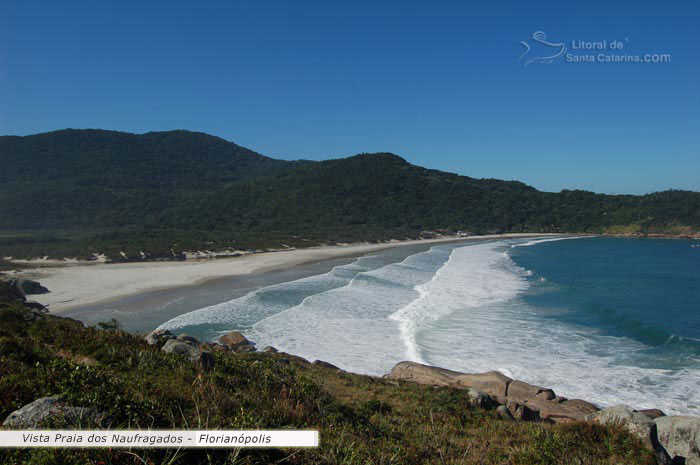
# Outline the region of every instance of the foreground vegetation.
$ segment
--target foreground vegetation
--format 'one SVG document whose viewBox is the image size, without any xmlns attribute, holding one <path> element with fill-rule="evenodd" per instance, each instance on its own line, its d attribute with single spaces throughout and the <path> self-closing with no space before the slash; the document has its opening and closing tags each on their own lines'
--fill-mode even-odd
<svg viewBox="0 0 700 465">
<path fill-rule="evenodd" d="M 497 418 L 494 413 L 472 406 L 463 391 L 360 376 L 315 365 L 287 354 L 249 353 L 215 353 L 215 368 L 205 373 L 183 358 L 165 353 L 108 323 L 98 328 L 86 328 L 74 320 L 45 315 L 35 321 L 8 287 L 0 287 L 0 418 L 42 396 L 60 395 L 71 405 L 92 407 L 113 417 L 112 428 L 200 428 L 204 429 L 309 428 L 320 430 L 321 446 L 315 449 L 149 450 L 92 449 L 88 450 L 48 449 L 0 450 L 1 464 L 270 464 L 504 464 L 653 464 L 653 456 L 622 428 L 585 423 L 562 425 L 508 422 Z"/>
<path fill-rule="evenodd" d="M 685 235 L 700 234 L 700 192 L 669 191 L 640 196 L 598 194 L 577 190 L 554 193 L 541 192 L 520 182 L 473 178 L 414 166 L 392 153 L 368 154 L 322 162 L 274 160 L 213 136 L 183 130 L 139 135 L 99 130 L 66 130 L 24 137 L 0 136 L 0 257 L 31 258 L 40 256 L 90 258 L 94 252 L 106 254 L 113 260 L 171 259 L 188 250 L 256 249 L 355 241 L 415 238 L 427 231 L 441 230 L 480 233 L 524 232 L 558 232 Z"/>
</svg>

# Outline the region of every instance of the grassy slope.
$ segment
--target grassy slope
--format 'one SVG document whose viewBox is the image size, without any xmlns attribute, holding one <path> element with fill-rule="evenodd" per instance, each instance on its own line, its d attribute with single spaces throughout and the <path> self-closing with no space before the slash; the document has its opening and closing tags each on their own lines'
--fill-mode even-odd
<svg viewBox="0 0 700 465">
<path fill-rule="evenodd" d="M 303 464 L 454 464 L 458 463 L 511 464 L 652 464 L 653 458 L 638 441 L 619 428 L 586 424 L 554 425 L 503 422 L 492 413 L 471 406 L 462 391 L 446 388 L 437 388 L 350 374 L 316 366 L 284 354 L 216 354 L 216 369 L 205 374 L 188 362 L 147 345 L 137 337 L 116 329 L 85 328 L 73 320 L 49 316 L 32 324 L 25 321 L 26 310 L 20 304 L 0 304 L 0 418 L 41 396 L 60 395 L 74 405 L 91 406 L 114 416 L 116 427 L 237 429 L 242 428 L 319 428 L 322 446 L 316 449 L 284 450 L 131 450 L 0 450 L 0 463 L 63 464 L 161 464 L 197 464 L 202 463 L 255 464 L 278 463 Z"/>
</svg>

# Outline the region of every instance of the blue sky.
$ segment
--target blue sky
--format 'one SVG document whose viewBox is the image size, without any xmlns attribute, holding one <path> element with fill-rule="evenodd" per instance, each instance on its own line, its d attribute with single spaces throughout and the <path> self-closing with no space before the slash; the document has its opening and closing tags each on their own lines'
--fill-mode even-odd
<svg viewBox="0 0 700 465">
<path fill-rule="evenodd" d="M 24 135 L 64 128 L 101 128 L 137 132 L 180 128 L 208 132 L 273 157 L 319 159 L 343 157 L 362 152 L 391 151 L 418 165 L 474 176 L 521 180 L 545 191 L 578 188 L 610 193 L 641 193 L 672 188 L 700 190 L 700 13 L 698 2 L 498 2 L 288 2 L 266 1 L 188 2 L 41 2 L 8 0 L 0 5 L 0 134 Z M 521 43 L 537 31 L 544 31 L 549 42 L 571 45 L 571 41 L 621 41 L 625 49 L 593 51 L 608 54 L 671 53 L 671 63 L 569 63 L 563 57 L 547 64 L 518 65 Z"/>
</svg>

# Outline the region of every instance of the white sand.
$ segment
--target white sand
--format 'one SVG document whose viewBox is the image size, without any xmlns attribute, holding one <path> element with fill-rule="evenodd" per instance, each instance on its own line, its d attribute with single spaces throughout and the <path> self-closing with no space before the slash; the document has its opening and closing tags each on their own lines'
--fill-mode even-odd
<svg viewBox="0 0 700 465">
<path fill-rule="evenodd" d="M 289 268 L 298 264 L 365 253 L 412 244 L 424 244 L 460 240 L 545 236 L 547 234 L 508 234 L 501 235 L 407 241 L 372 244 L 320 247 L 253 254 L 232 258 L 198 261 L 129 263 L 119 264 L 89 264 L 73 266 L 45 267 L 24 271 L 19 276 L 40 281 L 42 285 L 51 290 L 50 294 L 31 296 L 31 298 L 45 305 L 54 313 L 88 305 L 113 301 L 128 296 L 154 290 L 195 284 L 209 279 Z"/>
</svg>

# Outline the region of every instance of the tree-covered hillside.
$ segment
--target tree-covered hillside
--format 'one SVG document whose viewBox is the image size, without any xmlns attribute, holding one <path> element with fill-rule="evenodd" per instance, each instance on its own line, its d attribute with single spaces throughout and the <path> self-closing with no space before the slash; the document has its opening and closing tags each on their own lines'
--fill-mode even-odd
<svg viewBox="0 0 700 465">
<path fill-rule="evenodd" d="M 293 167 L 296 163 L 268 158 L 222 139 L 205 134 L 186 131 L 152 132 L 141 135 L 101 130 L 73 130 L 69 129 L 23 137 L 9 136 L 0 137 L 0 198 L 0 229 L 32 229 L 139 226 L 157 226 L 161 210 L 177 204 L 177 197 L 215 191 L 247 178 L 281 172 Z"/>
<path fill-rule="evenodd" d="M 394 154 L 367 154 L 322 162 L 274 160 L 216 137 L 182 130 L 139 135 L 99 130 L 68 130 L 23 137 L 0 137 L 0 247 L 0 256 L 77 255 L 104 253 L 117 260 L 123 250 L 127 256 L 175 256 L 182 250 L 312 245 L 323 241 L 374 240 L 415 237 L 425 230 L 464 230 L 477 233 L 510 232 L 569 232 L 690 235 L 700 233 L 700 192 L 670 191 L 642 196 L 597 194 L 584 191 L 541 192 L 520 182 L 473 178 L 414 166 Z"/>
</svg>

